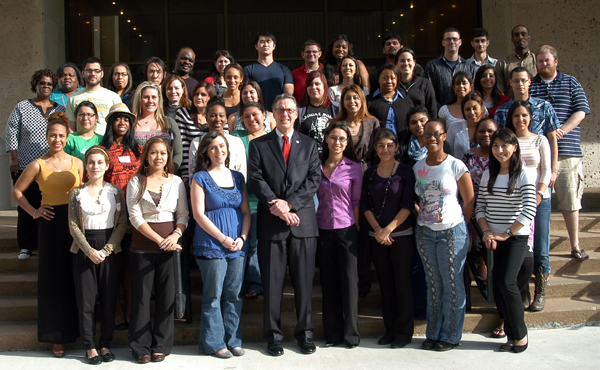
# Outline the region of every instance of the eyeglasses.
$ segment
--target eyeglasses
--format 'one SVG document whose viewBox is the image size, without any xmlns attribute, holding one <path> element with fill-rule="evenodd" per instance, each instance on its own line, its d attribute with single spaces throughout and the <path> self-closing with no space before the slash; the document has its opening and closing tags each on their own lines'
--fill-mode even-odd
<svg viewBox="0 0 600 370">
<path fill-rule="evenodd" d="M 124 77 L 128 76 L 128 73 L 124 72 L 117 72 L 113 73 L 113 76 L 116 77 Z"/>
<path fill-rule="evenodd" d="M 40 81 L 39 80 L 38 85 L 43 86 L 52 86 L 53 84 L 52 82 Z"/>
<path fill-rule="evenodd" d="M 457 42 L 461 39 L 457 38 L 452 38 L 448 37 L 448 38 L 443 39 L 443 41 L 448 42 L 452 42 L 456 43 Z"/>
<path fill-rule="evenodd" d="M 87 74 L 99 74 L 103 71 L 100 69 L 86 69 L 83 71 Z"/>
<path fill-rule="evenodd" d="M 282 109 L 280 108 L 273 111 L 278 114 L 283 114 L 284 112 L 288 114 L 289 115 L 294 115 L 292 114 L 296 113 L 296 109 Z"/>
<path fill-rule="evenodd" d="M 78 115 L 77 113 L 77 118 L 82 119 L 86 118 L 90 119 L 94 117 L 95 115 L 96 114 L 86 113 L 88 114 L 84 113 L 79 113 Z"/>
<path fill-rule="evenodd" d="M 426 133 L 422 135 L 426 138 L 430 138 L 433 137 L 437 139 L 438 138 L 441 136 L 447 134 L 445 133 L 436 133 L 432 134 L 428 133 Z"/>
<path fill-rule="evenodd" d="M 348 139 L 346 137 L 328 136 L 327 139 L 332 143 L 338 142 L 338 141 L 343 144 L 344 143 L 346 143 Z"/>
</svg>

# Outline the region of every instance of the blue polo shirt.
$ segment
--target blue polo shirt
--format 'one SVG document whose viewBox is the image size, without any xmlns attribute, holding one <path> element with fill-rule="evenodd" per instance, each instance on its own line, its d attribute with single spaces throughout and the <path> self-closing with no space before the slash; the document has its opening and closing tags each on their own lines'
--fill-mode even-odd
<svg viewBox="0 0 600 370">
<path fill-rule="evenodd" d="M 547 82 L 542 79 L 539 74 L 533 78 L 529 90 L 530 96 L 548 101 L 553 107 L 557 115 L 560 124 L 563 125 L 575 112 L 582 111 L 587 114 L 591 113 L 588 101 L 584 91 L 578 80 L 574 77 L 557 71 L 557 75 L 554 80 Z M 580 145 L 580 141 L 581 129 L 579 125 L 558 140 L 558 154 L 562 156 L 583 157 Z"/>
<path fill-rule="evenodd" d="M 391 106 L 393 102 L 397 100 L 400 96 L 400 98 L 405 99 L 404 98 L 400 92 L 396 90 L 396 94 L 393 99 L 394 100 L 389 101 L 388 99 L 389 106 L 390 105 L 385 124 L 385 128 L 392 130 L 398 136 L 396 120 L 396 115 L 394 110 Z M 379 89 L 378 89 L 373 93 L 373 97 L 376 97 L 378 95 L 382 95 Z"/>
<path fill-rule="evenodd" d="M 527 101 L 531 104 L 533 115 L 529 130 L 533 133 L 539 135 L 545 135 L 561 127 L 556 113 L 550 103 L 540 99 L 531 97 Z M 514 102 L 512 99 L 510 101 L 505 103 L 498 108 L 495 113 L 494 118 L 499 128 L 502 128 L 506 126 L 508 113 L 510 108 Z"/>
</svg>

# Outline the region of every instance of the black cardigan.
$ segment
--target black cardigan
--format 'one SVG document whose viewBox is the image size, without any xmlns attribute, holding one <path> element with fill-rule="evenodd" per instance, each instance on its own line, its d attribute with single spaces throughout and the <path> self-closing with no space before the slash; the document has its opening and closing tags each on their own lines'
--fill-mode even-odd
<svg viewBox="0 0 600 370">
<path fill-rule="evenodd" d="M 408 112 L 414 105 L 410 98 L 401 93 L 401 95 L 395 101 L 391 103 L 391 106 L 394 110 L 396 117 L 396 126 L 399 142 L 401 143 L 405 141 L 405 136 L 410 134 L 408 127 L 408 124 L 406 116 Z M 370 114 L 377 118 L 380 122 L 381 128 L 385 128 L 390 105 L 390 103 L 379 93 L 375 98 L 371 93 L 367 98 L 368 110 Z"/>
</svg>

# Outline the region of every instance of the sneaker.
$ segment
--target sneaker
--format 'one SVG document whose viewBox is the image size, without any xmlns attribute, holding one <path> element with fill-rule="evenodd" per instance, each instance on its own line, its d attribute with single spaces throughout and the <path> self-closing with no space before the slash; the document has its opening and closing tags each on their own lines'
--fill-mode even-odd
<svg viewBox="0 0 600 370">
<path fill-rule="evenodd" d="M 22 260 L 30 258 L 31 254 L 31 252 L 29 250 L 25 249 L 21 249 L 19 255 L 18 254 L 18 259 Z"/>
</svg>

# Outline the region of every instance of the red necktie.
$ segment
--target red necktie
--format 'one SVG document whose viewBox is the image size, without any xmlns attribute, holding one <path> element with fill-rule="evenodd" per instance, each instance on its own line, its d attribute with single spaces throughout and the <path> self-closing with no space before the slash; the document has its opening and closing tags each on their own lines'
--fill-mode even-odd
<svg viewBox="0 0 600 370">
<path fill-rule="evenodd" d="M 282 136 L 284 142 L 283 143 L 282 149 L 284 158 L 287 164 L 289 159 L 290 147 L 289 139 L 286 134 Z"/>
</svg>

